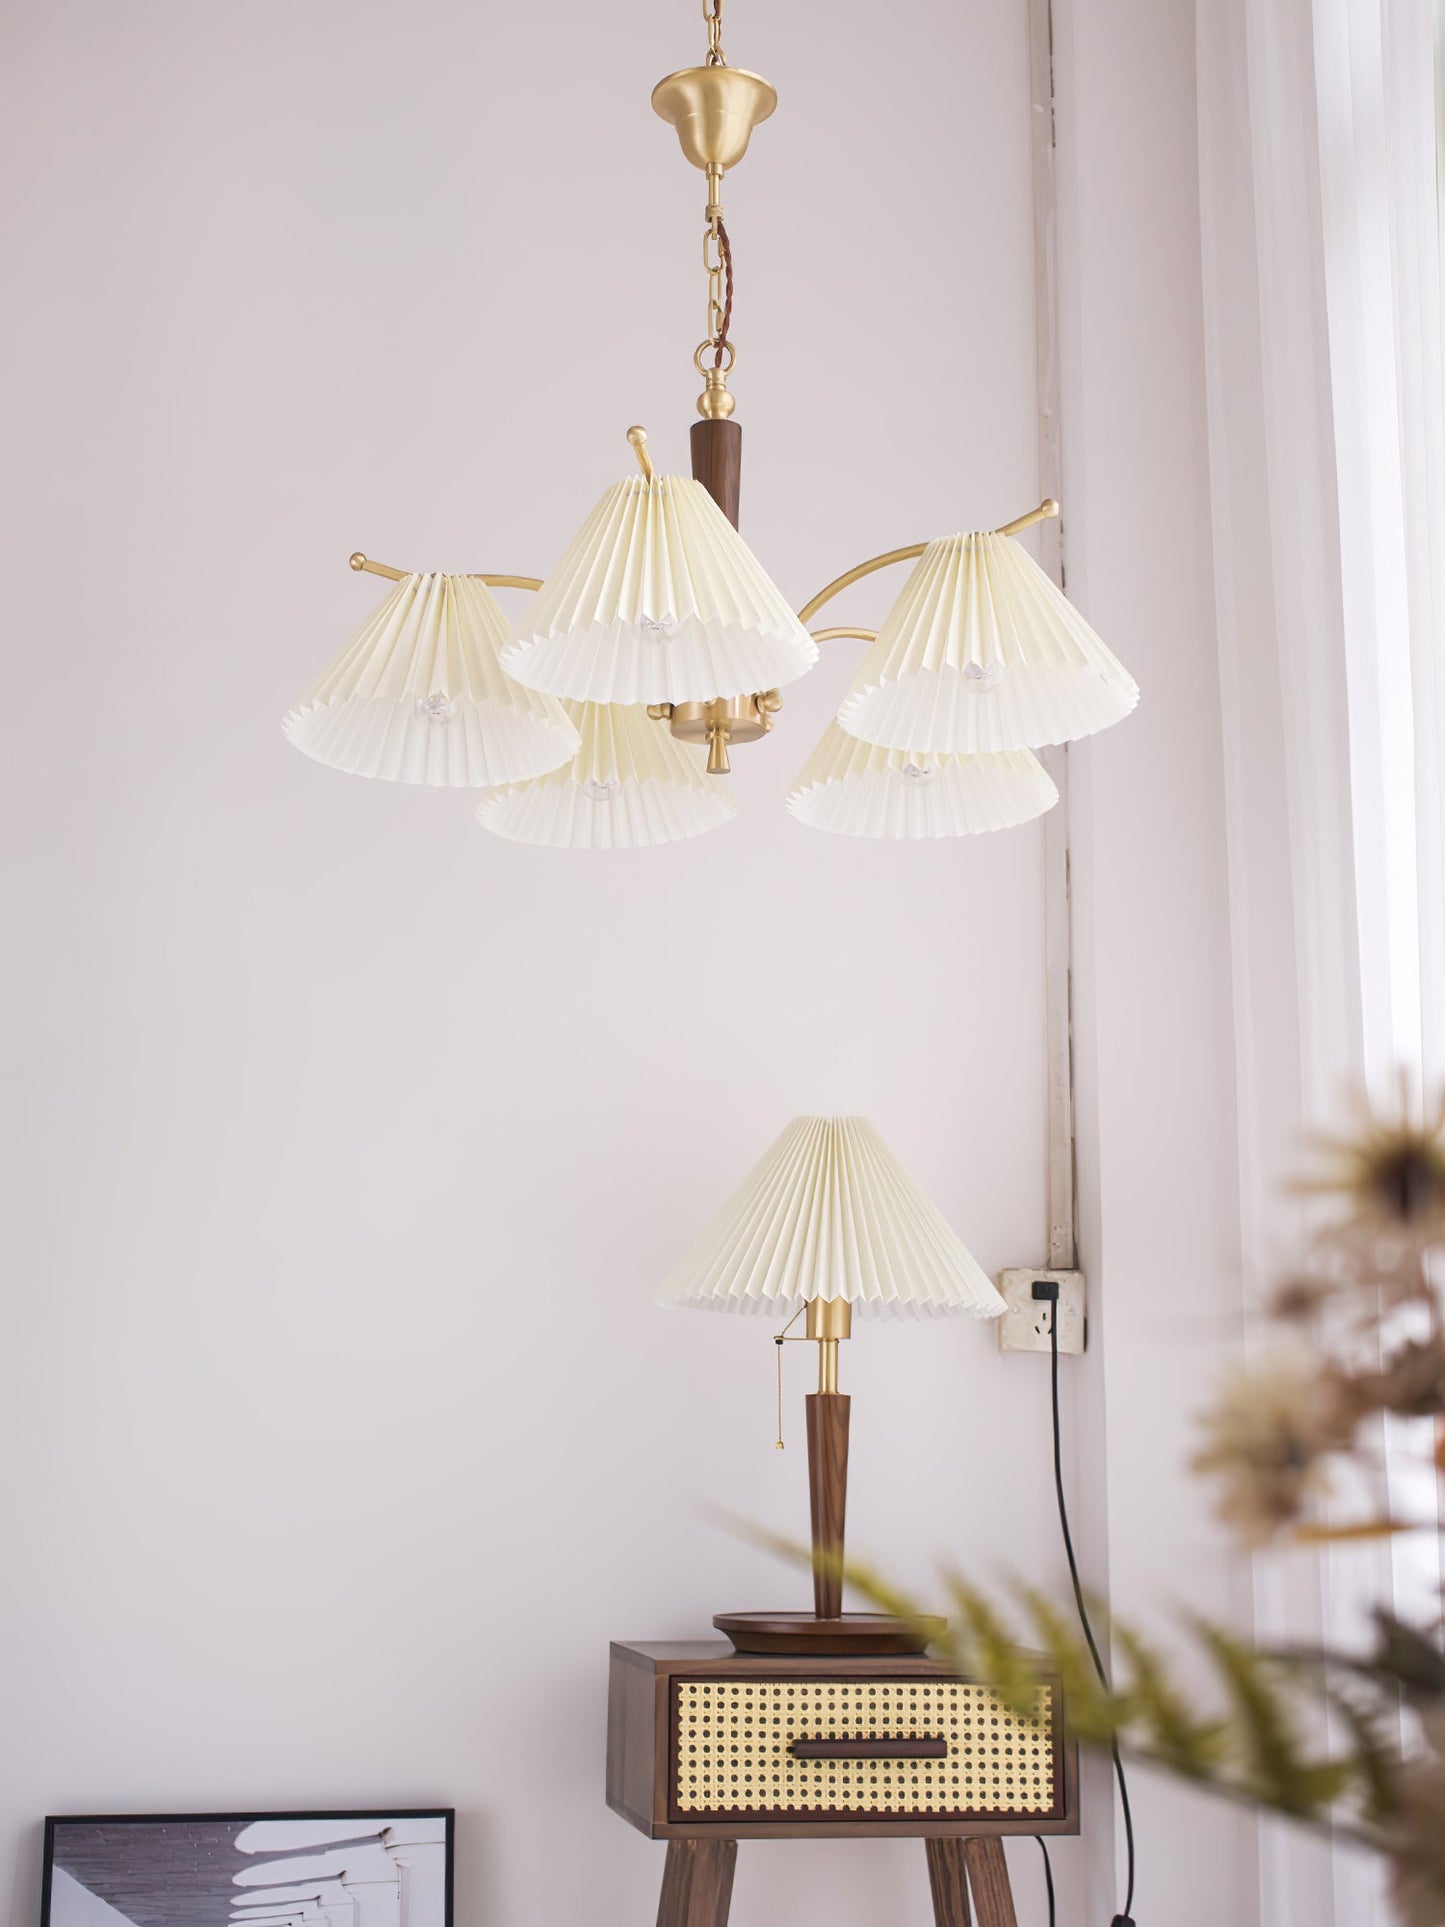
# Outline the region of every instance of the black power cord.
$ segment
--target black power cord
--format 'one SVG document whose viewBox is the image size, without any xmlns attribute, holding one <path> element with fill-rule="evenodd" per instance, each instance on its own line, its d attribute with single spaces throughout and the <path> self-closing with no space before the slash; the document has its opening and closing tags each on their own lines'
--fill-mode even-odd
<svg viewBox="0 0 1445 1927">
<path fill-rule="evenodd" d="M 1042 1836 L 1033 1836 L 1042 1853 L 1047 1896 L 1047 1903 L 1049 1927 L 1056 1927 L 1055 1895 L 1050 1856 L 1046 1839 Z"/>
<path fill-rule="evenodd" d="M 1063 1476 L 1059 1379 L 1059 1356 L 1057 1326 L 1058 1282 L 1051 1280 L 1035 1280 L 1031 1291 L 1035 1301 L 1052 1303 L 1050 1318 L 1051 1396 L 1055 1488 L 1060 1526 L 1070 1574 L 1078 1618 L 1101 1686 L 1110 1691 L 1110 1684 L 1089 1617 L 1074 1549 L 1067 1509 Z M 1123 1761 L 1116 1741 L 1111 1743 L 1112 1763 L 1119 1791 L 1126 1846 L 1126 1897 L 1123 1911 L 1114 1916 L 1111 1927 L 1136 1927 L 1132 1919 L 1136 1864 L 1135 1843 L 1131 1805 Z M 1049 1879 L 1050 1916 L 1053 1920 L 1053 1893 L 1051 1873 Z"/>
</svg>

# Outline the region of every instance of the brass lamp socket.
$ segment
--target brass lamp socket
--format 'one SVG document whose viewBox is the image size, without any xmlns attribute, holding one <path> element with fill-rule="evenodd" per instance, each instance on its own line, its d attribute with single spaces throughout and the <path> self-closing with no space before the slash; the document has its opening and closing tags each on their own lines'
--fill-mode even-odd
<svg viewBox="0 0 1445 1927">
<path fill-rule="evenodd" d="M 806 1336 L 810 1339 L 823 1340 L 841 1340 L 851 1337 L 851 1302 L 842 1298 L 832 1299 L 811 1299 L 807 1304 Z"/>
<path fill-rule="evenodd" d="M 819 1343 L 819 1372 L 818 1389 L 821 1394 L 836 1395 L 839 1389 L 838 1368 L 838 1354 L 839 1342 L 851 1336 L 851 1303 L 845 1299 L 809 1299 L 807 1306 L 806 1337 Z"/>
</svg>

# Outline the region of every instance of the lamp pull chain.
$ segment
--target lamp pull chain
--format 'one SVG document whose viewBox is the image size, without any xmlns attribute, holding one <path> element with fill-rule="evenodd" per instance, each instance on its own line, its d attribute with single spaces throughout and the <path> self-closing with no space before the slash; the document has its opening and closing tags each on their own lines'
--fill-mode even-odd
<svg viewBox="0 0 1445 1927">
<path fill-rule="evenodd" d="M 783 1347 L 786 1342 L 808 1342 L 804 1340 L 789 1340 L 787 1335 L 793 1325 L 806 1309 L 806 1303 L 798 1308 L 785 1326 L 782 1333 L 775 1336 L 774 1341 L 776 1350 L 777 1370 L 777 1436 L 774 1450 L 785 1450 L 783 1435 L 783 1376 L 782 1369 Z"/>
</svg>

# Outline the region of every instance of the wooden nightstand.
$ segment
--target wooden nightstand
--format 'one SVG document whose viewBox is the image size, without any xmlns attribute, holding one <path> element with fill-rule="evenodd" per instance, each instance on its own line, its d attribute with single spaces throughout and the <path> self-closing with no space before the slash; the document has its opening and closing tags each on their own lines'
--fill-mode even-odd
<svg viewBox="0 0 1445 1927">
<path fill-rule="evenodd" d="M 1004 1706 L 985 1684 L 962 1679 L 928 1657 L 767 1657 L 738 1654 L 725 1642 L 613 1643 L 609 1694 L 607 1796 L 609 1805 L 646 1835 L 669 1842 L 657 1927 L 726 1927 L 738 1840 L 816 1837 L 905 1837 L 925 1840 L 937 1927 L 968 1927 L 970 1887 L 980 1927 L 1016 1927 L 1001 1837 L 1078 1833 L 1077 1759 L 1064 1731 L 1062 1695 L 1056 1680 L 1041 1679 L 1037 1715 L 1026 1719 Z"/>
</svg>

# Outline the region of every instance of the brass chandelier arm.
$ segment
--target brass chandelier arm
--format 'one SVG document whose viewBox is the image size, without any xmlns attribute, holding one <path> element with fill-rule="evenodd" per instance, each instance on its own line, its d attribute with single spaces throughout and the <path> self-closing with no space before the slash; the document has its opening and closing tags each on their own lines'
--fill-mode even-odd
<svg viewBox="0 0 1445 1927">
<path fill-rule="evenodd" d="M 901 561 L 916 559 L 923 554 L 927 544 L 921 543 L 882 554 L 852 568 L 831 582 L 799 610 L 799 619 L 805 626 L 818 610 L 853 583 L 871 574 Z"/>
<path fill-rule="evenodd" d="M 1034 509 L 993 531 L 994 533 L 1006 536 L 1013 536 L 1038 523 L 1055 518 L 1060 514 L 1060 503 L 1052 497 L 1045 499 Z"/>
<path fill-rule="evenodd" d="M 845 572 L 825 587 L 799 611 L 799 618 L 804 624 L 829 601 L 858 580 L 901 561 L 918 559 L 927 547 L 926 542 L 883 553 Z M 1059 513 L 1059 503 L 1049 497 L 1035 509 L 993 531 L 1009 537 Z M 473 571 L 471 576 L 488 586 L 536 591 L 542 587 L 541 579 L 527 576 Z M 410 572 L 376 561 L 358 550 L 348 558 L 352 570 L 368 572 L 394 581 L 406 580 Z M 876 631 L 844 626 L 815 632 L 814 640 L 822 641 L 850 637 L 867 641 L 876 640 Z M 651 470 L 644 430 L 633 428 L 627 434 L 645 474 Z"/>
<path fill-rule="evenodd" d="M 528 576 L 470 571 L 471 579 L 479 580 L 488 587 L 514 588 L 536 591 L 542 587 L 541 579 Z M 367 572 L 394 581 L 406 581 L 412 572 L 398 569 L 374 560 L 361 552 L 354 552 L 349 559 L 352 570 Z"/>
<path fill-rule="evenodd" d="M 872 643 L 877 640 L 877 631 L 862 627 L 840 626 L 811 631 L 814 642 L 822 642 L 838 639 L 856 639 Z"/>
<path fill-rule="evenodd" d="M 799 610 L 799 619 L 806 625 L 814 614 L 829 601 L 855 582 L 873 573 L 899 562 L 918 559 L 929 545 L 921 543 L 884 553 L 860 564 L 836 578 Z M 1053 518 L 1059 514 L 1059 503 L 1048 497 L 1033 510 L 999 527 L 993 533 L 1008 536 L 1015 535 L 1039 522 Z M 830 636 L 840 632 L 828 631 Z"/>
</svg>

